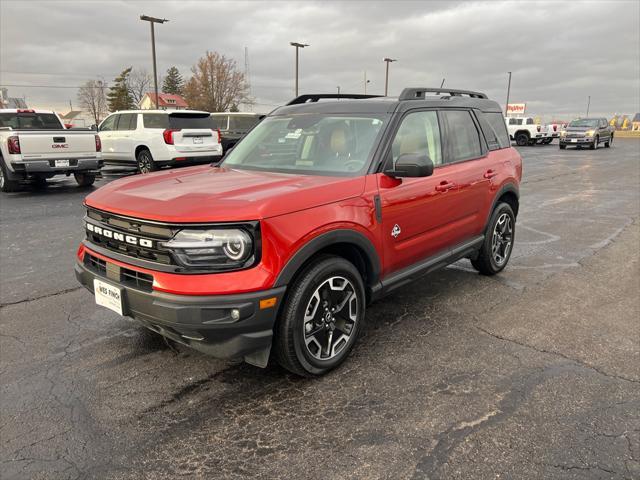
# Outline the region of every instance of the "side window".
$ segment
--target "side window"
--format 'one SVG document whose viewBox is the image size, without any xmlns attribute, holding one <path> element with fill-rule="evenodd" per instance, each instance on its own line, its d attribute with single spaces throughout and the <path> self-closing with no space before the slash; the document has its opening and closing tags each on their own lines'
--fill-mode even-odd
<svg viewBox="0 0 640 480">
<path fill-rule="evenodd" d="M 148 114 L 144 113 L 143 116 L 143 128 L 160 128 L 165 129 L 169 127 L 168 115 L 164 114 Z"/>
<path fill-rule="evenodd" d="M 489 150 L 496 150 L 502 148 L 498 140 L 496 133 L 485 117 L 484 113 L 480 111 L 476 111 L 475 114 L 478 121 L 487 144 Z"/>
<path fill-rule="evenodd" d="M 120 114 L 117 123 L 116 129 L 119 131 L 127 131 L 132 130 L 132 123 L 135 124 L 135 120 L 136 114 Z"/>
<path fill-rule="evenodd" d="M 117 114 L 116 116 L 115 114 L 114 126 L 113 130 L 117 131 L 121 130 L 121 128 L 123 121 L 122 119 L 123 115 L 121 114 Z"/>
<path fill-rule="evenodd" d="M 484 115 L 496 134 L 501 148 L 506 148 L 511 146 L 509 135 L 507 130 L 504 118 L 501 113 L 485 113 Z"/>
<path fill-rule="evenodd" d="M 476 158 L 482 156 L 482 151 L 480 141 L 479 133 L 469 111 L 457 110 L 446 110 L 441 112 L 446 126 L 448 145 L 448 153 L 447 162 L 454 162 Z"/>
<path fill-rule="evenodd" d="M 100 131 L 110 131 L 114 130 L 115 124 L 115 122 L 117 115 L 112 115 L 105 119 L 104 121 L 101 125 L 100 127 Z"/>
<path fill-rule="evenodd" d="M 132 130 L 136 130 L 137 128 L 138 114 L 133 114 L 132 113 L 131 118 L 129 125 L 129 129 Z"/>
<path fill-rule="evenodd" d="M 402 121 L 392 144 L 392 155 L 394 165 L 401 154 L 423 154 L 428 156 L 436 166 L 442 164 L 442 154 L 439 123 L 436 111 L 423 111 L 408 114 Z"/>
<path fill-rule="evenodd" d="M 532 125 L 534 124 L 534 120 L 531 118 L 527 118 L 526 120 L 526 124 L 528 125 Z"/>
</svg>

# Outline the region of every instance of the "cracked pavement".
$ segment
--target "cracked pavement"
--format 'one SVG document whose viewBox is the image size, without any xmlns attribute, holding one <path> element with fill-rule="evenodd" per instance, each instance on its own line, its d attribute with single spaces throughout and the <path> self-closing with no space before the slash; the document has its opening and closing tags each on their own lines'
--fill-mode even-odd
<svg viewBox="0 0 640 480">
<path fill-rule="evenodd" d="M 222 362 L 183 348 L 169 347 L 160 337 L 94 304 L 91 295 L 76 285 L 72 267 L 81 228 L 83 190 L 67 179 L 55 183 L 45 192 L 27 190 L 2 197 L 0 207 L 0 479 L 172 479 L 176 478 L 443 479 L 640 479 L 640 224 L 640 140 L 617 139 L 612 149 L 560 151 L 556 145 L 523 148 L 524 174 L 515 248 L 509 267 L 499 277 L 481 277 L 463 260 L 369 307 L 364 335 L 344 366 L 320 379 L 300 379 L 273 365 L 263 370 L 244 364 Z"/>
</svg>

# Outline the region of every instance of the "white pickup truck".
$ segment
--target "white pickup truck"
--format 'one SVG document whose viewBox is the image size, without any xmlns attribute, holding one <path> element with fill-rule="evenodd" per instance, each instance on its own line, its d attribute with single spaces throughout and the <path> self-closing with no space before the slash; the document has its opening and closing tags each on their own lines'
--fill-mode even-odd
<svg viewBox="0 0 640 480">
<path fill-rule="evenodd" d="M 0 109 L 0 191 L 9 192 L 18 190 L 21 182 L 27 181 L 42 186 L 46 185 L 46 180 L 56 175 L 73 175 L 80 186 L 88 186 L 94 183 L 97 172 L 102 166 L 101 144 L 99 136 L 92 130 L 67 130 L 57 115 L 53 111 L 17 109 Z"/>
<path fill-rule="evenodd" d="M 505 119 L 511 140 L 514 140 L 518 146 L 532 145 L 536 143 L 550 143 L 553 138 L 552 134 L 548 132 L 548 127 L 544 125 L 536 125 L 534 119 L 530 117 L 506 117 Z"/>
</svg>

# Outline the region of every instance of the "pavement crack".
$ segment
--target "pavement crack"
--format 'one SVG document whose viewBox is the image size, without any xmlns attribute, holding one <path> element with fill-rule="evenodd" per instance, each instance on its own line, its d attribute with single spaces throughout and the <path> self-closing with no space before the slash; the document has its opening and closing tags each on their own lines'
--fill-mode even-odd
<svg viewBox="0 0 640 480">
<path fill-rule="evenodd" d="M 28 298 L 11 302 L 0 303 L 0 308 L 21 304 L 43 299 L 57 296 L 73 292 L 80 290 L 85 287 L 77 287 L 66 289 L 61 291 L 43 295 L 34 297 L 28 297 Z"/>
<path fill-rule="evenodd" d="M 510 343 L 541 353 L 556 356 L 573 363 L 581 367 L 592 371 L 609 378 L 633 383 L 640 384 L 640 380 L 635 379 L 624 376 L 606 372 L 590 364 L 566 355 L 560 352 L 535 347 L 535 346 L 522 342 L 494 333 L 480 326 L 477 323 L 472 326 L 481 332 L 493 338 Z"/>
</svg>

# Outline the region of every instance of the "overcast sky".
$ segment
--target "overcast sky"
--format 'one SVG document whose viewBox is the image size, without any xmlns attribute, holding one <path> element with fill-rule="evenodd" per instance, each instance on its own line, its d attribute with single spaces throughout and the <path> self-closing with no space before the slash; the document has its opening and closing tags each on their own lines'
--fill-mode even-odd
<svg viewBox="0 0 640 480">
<path fill-rule="evenodd" d="M 126 66 L 151 70 L 149 23 L 138 20 L 141 13 L 171 20 L 157 28 L 156 35 L 159 73 L 175 64 L 186 78 L 193 63 L 209 49 L 235 59 L 244 71 L 244 51 L 248 47 L 252 92 L 257 102 L 253 110 L 265 112 L 293 97 L 294 50 L 289 41 L 307 42 L 311 46 L 301 51 L 300 92 L 335 92 L 340 85 L 342 92 L 362 93 L 364 72 L 369 80 L 368 93 L 384 93 L 384 56 L 399 59 L 390 69 L 390 95 L 396 95 L 406 86 L 438 86 L 445 77 L 445 86 L 483 91 L 504 105 L 507 85 L 507 71 L 513 71 L 511 102 L 526 102 L 528 113 L 546 117 L 584 115 L 589 94 L 592 114 L 634 113 L 640 110 L 640 3 L 636 1 L 508 2 L 350 1 L 296 2 L 132 1 L 66 1 L 0 0 L 0 85 L 9 87 L 10 96 L 25 96 L 30 106 L 68 111 L 70 99 L 77 106 L 75 86 L 98 76 L 110 81 Z"/>
</svg>

